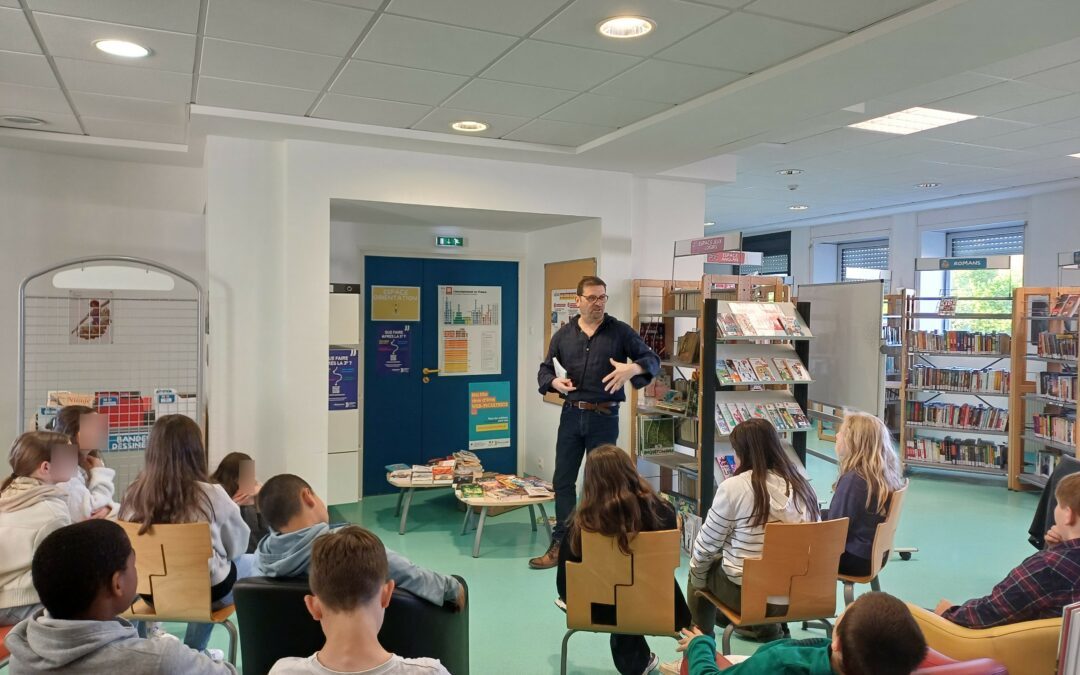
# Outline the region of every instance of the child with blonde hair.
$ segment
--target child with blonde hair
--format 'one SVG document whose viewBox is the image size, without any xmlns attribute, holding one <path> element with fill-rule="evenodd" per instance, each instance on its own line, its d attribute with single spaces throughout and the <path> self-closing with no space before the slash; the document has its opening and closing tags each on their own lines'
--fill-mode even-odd
<svg viewBox="0 0 1080 675">
<path fill-rule="evenodd" d="M 877 526 L 886 519 L 892 493 L 902 488 L 905 484 L 898 456 L 893 447 L 890 431 L 878 417 L 862 412 L 855 412 L 847 414 L 837 433 L 836 449 L 839 460 L 839 476 L 833 488 L 834 493 L 827 515 L 829 519 L 849 518 L 849 524 L 845 549 L 840 560 L 839 573 L 852 576 L 865 576 L 870 573 L 873 544 Z"/>
</svg>

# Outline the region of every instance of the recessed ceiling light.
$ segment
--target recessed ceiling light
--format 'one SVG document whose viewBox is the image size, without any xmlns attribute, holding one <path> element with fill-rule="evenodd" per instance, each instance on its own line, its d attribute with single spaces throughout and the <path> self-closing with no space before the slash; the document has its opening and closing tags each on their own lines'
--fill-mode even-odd
<svg viewBox="0 0 1080 675">
<path fill-rule="evenodd" d="M 799 205 L 794 205 L 788 206 L 789 210 L 796 211 L 802 211 L 807 210 L 810 208 L 808 205 L 798 204 Z"/>
<path fill-rule="evenodd" d="M 941 184 L 937 182 L 923 182 L 915 185 L 915 187 L 924 189 L 933 188 L 939 187 Z"/>
<path fill-rule="evenodd" d="M 779 175 L 789 176 L 794 175 L 799 175 L 803 173 L 803 170 L 799 169 L 783 169 L 776 172 Z"/>
<path fill-rule="evenodd" d="M 43 120 L 38 118 L 16 115 L 5 115 L 0 117 L 0 123 L 17 125 L 22 126 L 42 126 L 47 123 Z"/>
<path fill-rule="evenodd" d="M 1080 159 L 1080 153 L 1075 153 L 1077 154 L 1071 154 L 1068 156 Z"/>
<path fill-rule="evenodd" d="M 703 224 L 706 226 L 714 226 L 716 222 L 712 221 L 707 221 Z"/>
<path fill-rule="evenodd" d="M 977 116 L 965 114 L 920 107 L 915 107 L 848 126 L 855 128 L 886 133 L 905 135 L 943 126 L 975 118 Z"/>
<path fill-rule="evenodd" d="M 619 39 L 634 38 L 644 36 L 653 30 L 655 23 L 650 19 L 638 16 L 618 16 L 603 20 L 596 29 L 604 36 Z"/>
<path fill-rule="evenodd" d="M 112 39 L 103 39 L 93 42 L 94 46 L 101 51 L 111 55 L 127 58 L 141 58 L 150 55 L 150 50 L 140 45 L 129 41 Z"/>
<path fill-rule="evenodd" d="M 477 121 L 464 120 L 462 121 L 454 122 L 451 126 L 454 130 L 459 131 L 472 133 L 481 132 L 488 129 L 488 124 Z"/>
</svg>

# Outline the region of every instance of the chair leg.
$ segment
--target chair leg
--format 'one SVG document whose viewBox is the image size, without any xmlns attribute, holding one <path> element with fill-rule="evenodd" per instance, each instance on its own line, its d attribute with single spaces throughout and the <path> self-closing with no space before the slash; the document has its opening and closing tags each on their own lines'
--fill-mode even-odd
<svg viewBox="0 0 1080 675">
<path fill-rule="evenodd" d="M 735 627 L 733 623 L 728 623 L 724 630 L 722 637 L 722 654 L 726 656 L 731 654 L 731 638 L 734 632 Z"/>
<path fill-rule="evenodd" d="M 824 628 L 828 639 L 831 639 L 833 634 L 833 626 L 829 620 L 825 619 L 821 619 L 820 621 Z"/>
<path fill-rule="evenodd" d="M 222 623 L 229 634 L 229 639 L 228 662 L 235 666 L 237 662 L 237 655 L 239 639 L 236 627 L 231 620 L 226 620 Z"/>
<path fill-rule="evenodd" d="M 876 575 L 871 581 L 870 584 L 872 591 L 879 592 L 881 591 L 879 579 Z"/>
<path fill-rule="evenodd" d="M 843 584 L 844 588 L 844 592 L 845 606 L 851 605 L 855 601 L 854 592 L 854 584 L 850 582 L 845 581 Z"/>
<path fill-rule="evenodd" d="M 537 506 L 539 507 L 540 513 L 546 528 L 549 540 L 552 538 L 552 529 L 545 507 L 543 503 L 539 503 Z"/>
<path fill-rule="evenodd" d="M 569 638 L 577 631 L 573 630 L 568 630 L 564 636 L 561 648 L 561 658 L 560 675 L 566 675 L 567 671 L 568 643 Z"/>
</svg>

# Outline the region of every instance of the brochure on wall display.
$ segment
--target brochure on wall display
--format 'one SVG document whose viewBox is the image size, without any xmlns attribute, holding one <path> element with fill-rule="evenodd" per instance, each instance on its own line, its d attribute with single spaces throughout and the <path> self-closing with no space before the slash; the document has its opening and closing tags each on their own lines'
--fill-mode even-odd
<svg viewBox="0 0 1080 675">
<path fill-rule="evenodd" d="M 379 324 L 378 329 L 376 351 L 376 375 L 404 375 L 409 373 L 411 368 L 411 326 L 407 324 Z"/>
<path fill-rule="evenodd" d="M 439 306 L 439 376 L 482 375 L 501 374 L 502 335 L 501 330 L 502 313 L 501 286 L 479 286 L 439 285 L 438 290 Z"/>
<path fill-rule="evenodd" d="M 579 309 L 577 303 L 577 292 L 575 287 L 568 289 L 553 289 L 551 292 L 551 334 L 554 335 L 557 330 L 568 323 L 571 317 L 579 313 Z"/>
<path fill-rule="evenodd" d="M 354 410 L 358 408 L 358 350 L 352 349 L 329 349 L 329 411 L 348 410 Z"/>
<path fill-rule="evenodd" d="M 769 336 L 787 334 L 780 320 L 784 316 L 780 306 L 772 303 L 746 302 L 730 302 L 729 307 L 738 325 L 742 330 L 744 335 L 762 335 Z"/>
<path fill-rule="evenodd" d="M 420 321 L 420 287 L 388 286 L 372 285 L 371 290 L 371 321 L 404 321 L 415 322 Z"/>
<path fill-rule="evenodd" d="M 511 443 L 511 423 L 510 384 L 507 380 L 499 382 L 478 382 L 469 383 L 469 450 L 477 450 L 509 447 Z"/>
<path fill-rule="evenodd" d="M 108 292 L 96 292 L 91 297 L 72 291 L 69 302 L 69 344 L 113 344 L 113 301 L 112 294 Z"/>
</svg>

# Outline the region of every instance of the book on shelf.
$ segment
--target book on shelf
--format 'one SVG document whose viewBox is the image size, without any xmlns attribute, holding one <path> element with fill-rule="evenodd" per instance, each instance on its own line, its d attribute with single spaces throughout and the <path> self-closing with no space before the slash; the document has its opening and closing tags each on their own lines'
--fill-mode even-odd
<svg viewBox="0 0 1080 675">
<path fill-rule="evenodd" d="M 1080 675 L 1080 603 L 1073 603 L 1063 607 L 1063 618 L 1058 651 L 1058 675 Z"/>
<path fill-rule="evenodd" d="M 667 357 L 666 348 L 666 324 L 662 321 L 643 321 L 639 323 L 639 334 L 647 346 L 662 359 Z"/>
<path fill-rule="evenodd" d="M 694 513 L 682 514 L 683 527 L 682 528 L 682 548 L 688 555 L 692 553 L 694 543 L 702 526 L 702 518 Z"/>
<path fill-rule="evenodd" d="M 675 419 L 671 417 L 638 415 L 638 454 L 646 455 L 664 454 L 674 452 L 675 434 Z"/>
<path fill-rule="evenodd" d="M 952 316 L 956 314 L 957 308 L 957 299 L 954 297 L 943 297 L 939 300 L 937 313 L 943 316 Z"/>
<path fill-rule="evenodd" d="M 906 423 L 962 430 L 1004 432 L 1007 428 L 1008 410 L 985 405 L 957 404 L 933 402 L 907 401 Z"/>
<path fill-rule="evenodd" d="M 809 428 L 811 423 L 796 401 L 779 402 L 750 402 L 717 402 L 715 406 L 714 419 L 717 429 L 721 435 L 729 435 L 737 424 L 750 419 L 766 419 L 776 427 L 778 431 L 797 431 Z"/>
<path fill-rule="evenodd" d="M 699 289 L 687 289 L 675 288 L 672 293 L 675 303 L 675 309 L 679 311 L 700 311 L 702 302 L 702 295 Z"/>
<path fill-rule="evenodd" d="M 905 458 L 914 461 L 986 468 L 1004 469 L 1007 463 L 1007 444 L 975 439 L 961 439 L 947 436 L 942 439 L 919 437 L 907 438 L 905 450 Z"/>
<path fill-rule="evenodd" d="M 1075 403 L 1077 398 L 1077 372 L 1072 372 L 1038 372 L 1037 393 L 1042 396 Z"/>
<path fill-rule="evenodd" d="M 1072 318 L 1077 317 L 1078 311 L 1080 311 L 1080 294 L 1063 294 L 1058 296 L 1049 314 L 1049 318 Z"/>
<path fill-rule="evenodd" d="M 734 476 L 735 468 L 735 459 L 734 455 L 724 455 L 715 458 L 715 460 L 723 480 Z"/>
<path fill-rule="evenodd" d="M 1049 440 L 1073 446 L 1075 440 L 1076 414 L 1072 412 L 1059 414 L 1038 414 L 1032 415 L 1033 424 L 1032 428 L 1034 435 L 1045 440 Z"/>
<path fill-rule="evenodd" d="M 917 364 L 910 367 L 908 385 L 913 387 L 963 393 L 994 393 L 1007 394 L 1010 386 L 1010 373 L 1005 370 L 950 368 L 941 368 Z"/>
<path fill-rule="evenodd" d="M 699 348 L 700 344 L 700 334 L 696 331 L 688 331 L 678 340 L 677 360 L 684 363 L 696 363 L 698 359 Z"/>
<path fill-rule="evenodd" d="M 909 330 L 906 334 L 909 349 L 914 352 L 941 352 L 974 353 L 1006 356 L 1010 354 L 1011 346 L 1011 337 L 1004 333 L 984 333 L 959 330 L 942 331 Z"/>
<path fill-rule="evenodd" d="M 793 358 L 773 357 L 771 366 L 769 360 L 763 357 L 753 357 L 738 359 L 717 359 L 716 372 L 721 384 L 727 386 L 750 382 L 757 383 L 766 383 L 792 381 L 810 381 L 809 374 L 799 358 Z"/>
<path fill-rule="evenodd" d="M 797 319 L 793 316 L 785 315 L 781 306 L 775 303 L 747 302 L 728 302 L 729 312 L 722 313 L 718 319 L 719 334 L 726 336 L 759 336 L 763 337 L 786 336 L 803 336 L 804 332 Z"/>
<path fill-rule="evenodd" d="M 1077 359 L 1077 333 L 1064 333 L 1042 332 L 1038 336 L 1038 344 L 1037 353 L 1040 357 L 1063 359 Z"/>
<path fill-rule="evenodd" d="M 1040 476 L 1049 478 L 1057 466 L 1061 458 L 1060 452 L 1044 451 L 1036 451 L 1031 473 Z"/>
<path fill-rule="evenodd" d="M 901 337 L 901 328 L 898 326 L 884 325 L 882 328 L 882 340 L 886 343 L 892 345 L 899 344 Z"/>
</svg>

